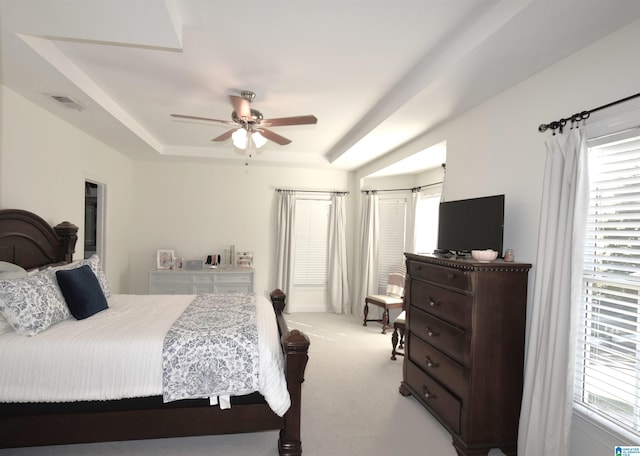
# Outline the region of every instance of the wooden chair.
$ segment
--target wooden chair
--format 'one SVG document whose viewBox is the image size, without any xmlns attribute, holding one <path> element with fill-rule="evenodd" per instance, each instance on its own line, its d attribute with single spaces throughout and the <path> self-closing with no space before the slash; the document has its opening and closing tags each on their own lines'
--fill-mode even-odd
<svg viewBox="0 0 640 456">
<path fill-rule="evenodd" d="M 404 266 L 399 266 L 390 271 L 386 290 L 386 294 L 374 295 L 368 295 L 365 299 L 363 326 L 367 326 L 367 322 L 371 321 L 380 322 L 382 325 L 382 334 L 386 334 L 386 330 L 393 328 L 389 323 L 389 309 L 404 309 L 404 284 L 406 272 Z M 383 311 L 382 318 L 378 319 L 368 319 L 369 307 L 369 303 L 385 309 Z"/>
<path fill-rule="evenodd" d="M 397 351 L 396 348 L 397 347 L 402 350 L 404 349 L 404 339 L 406 324 L 406 312 L 404 309 L 400 314 L 394 321 L 393 326 L 394 330 L 392 336 L 392 349 L 391 360 L 396 360 L 396 355 L 404 356 L 404 351 L 402 352 Z"/>
</svg>

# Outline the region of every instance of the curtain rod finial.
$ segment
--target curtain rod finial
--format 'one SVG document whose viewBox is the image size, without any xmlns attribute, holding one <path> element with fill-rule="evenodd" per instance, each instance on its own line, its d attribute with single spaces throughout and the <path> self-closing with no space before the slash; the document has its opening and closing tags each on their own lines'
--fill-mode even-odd
<svg viewBox="0 0 640 456">
<path fill-rule="evenodd" d="M 542 124 L 538 127 L 538 131 L 540 132 L 544 132 L 548 129 L 548 125 L 544 124 Z"/>
</svg>

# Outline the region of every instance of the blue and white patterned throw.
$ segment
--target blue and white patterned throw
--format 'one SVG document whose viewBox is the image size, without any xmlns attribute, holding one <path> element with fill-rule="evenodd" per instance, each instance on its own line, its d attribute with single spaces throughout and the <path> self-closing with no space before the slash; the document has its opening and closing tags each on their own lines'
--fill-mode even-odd
<svg viewBox="0 0 640 456">
<path fill-rule="evenodd" d="M 199 295 L 175 322 L 165 337 L 163 352 L 163 398 L 164 402 L 190 398 L 207 398 L 219 396 L 248 394 L 259 389 L 259 367 L 258 334 L 256 323 L 256 295 L 252 294 L 241 294 Z"/>
</svg>

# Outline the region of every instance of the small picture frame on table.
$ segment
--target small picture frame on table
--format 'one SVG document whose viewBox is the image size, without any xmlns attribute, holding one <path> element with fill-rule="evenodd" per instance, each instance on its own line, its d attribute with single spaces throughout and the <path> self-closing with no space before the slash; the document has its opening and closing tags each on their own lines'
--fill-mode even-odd
<svg viewBox="0 0 640 456">
<path fill-rule="evenodd" d="M 157 269 L 170 269 L 174 261 L 175 257 L 174 250 L 160 249 L 157 252 Z"/>
</svg>

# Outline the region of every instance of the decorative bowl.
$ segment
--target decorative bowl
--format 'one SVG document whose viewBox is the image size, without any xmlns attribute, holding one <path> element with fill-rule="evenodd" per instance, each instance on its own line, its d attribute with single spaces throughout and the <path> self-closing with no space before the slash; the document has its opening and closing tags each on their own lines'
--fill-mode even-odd
<svg viewBox="0 0 640 456">
<path fill-rule="evenodd" d="M 498 252 L 490 249 L 486 250 L 472 250 L 471 254 L 474 260 L 481 262 L 490 262 L 496 259 L 498 255 Z"/>
</svg>

